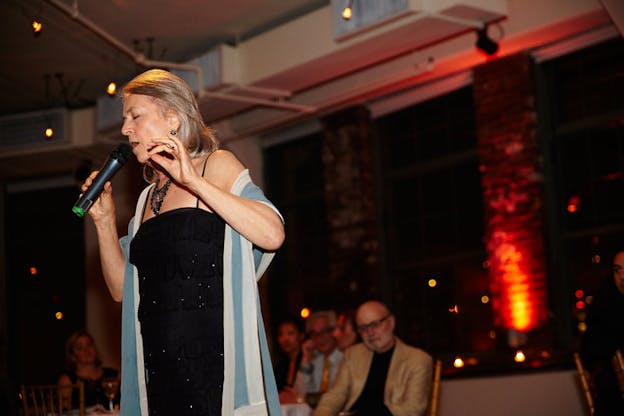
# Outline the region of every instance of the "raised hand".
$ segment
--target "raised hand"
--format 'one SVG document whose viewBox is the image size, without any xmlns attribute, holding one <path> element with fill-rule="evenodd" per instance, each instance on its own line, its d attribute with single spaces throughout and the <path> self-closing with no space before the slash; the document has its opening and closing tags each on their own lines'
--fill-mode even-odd
<svg viewBox="0 0 624 416">
<path fill-rule="evenodd" d="M 200 176 L 194 167 L 188 151 L 180 140 L 173 135 L 169 134 L 166 138 L 156 138 L 152 139 L 148 153 L 149 158 L 155 163 L 162 167 L 176 183 L 186 186 L 194 179 Z"/>
</svg>

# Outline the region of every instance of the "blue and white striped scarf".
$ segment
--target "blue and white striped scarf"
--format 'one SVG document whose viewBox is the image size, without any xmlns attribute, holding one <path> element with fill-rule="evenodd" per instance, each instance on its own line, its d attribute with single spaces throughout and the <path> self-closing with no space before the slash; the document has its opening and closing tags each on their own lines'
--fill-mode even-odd
<svg viewBox="0 0 624 416">
<path fill-rule="evenodd" d="M 281 414 L 276 386 L 261 313 L 257 282 L 266 270 L 274 255 L 259 249 L 226 224 L 224 248 L 224 377 L 222 407 L 222 416 L 277 416 Z M 126 257 L 126 267 L 124 279 L 122 314 L 122 356 L 121 415 L 126 416 L 148 416 L 148 411 L 140 324 L 137 317 L 139 299 L 137 269 L 128 261 L 130 241 L 138 229 L 148 193 L 153 185 L 149 185 L 141 194 L 137 203 L 135 217 L 129 222 L 128 235 L 119 240 Z M 230 190 L 233 194 L 263 203 L 272 208 L 281 217 L 278 211 L 251 180 L 248 170 L 243 170 Z"/>
</svg>

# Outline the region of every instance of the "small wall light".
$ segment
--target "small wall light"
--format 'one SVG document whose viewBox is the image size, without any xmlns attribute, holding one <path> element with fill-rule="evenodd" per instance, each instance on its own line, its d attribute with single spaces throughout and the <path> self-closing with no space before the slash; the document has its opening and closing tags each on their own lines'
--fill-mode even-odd
<svg viewBox="0 0 624 416">
<path fill-rule="evenodd" d="M 107 85 L 106 91 L 109 96 L 114 96 L 116 92 L 117 88 L 116 82 L 112 81 Z"/>
<path fill-rule="evenodd" d="M 343 10 L 341 15 L 344 20 L 349 20 L 352 16 L 352 12 L 353 0 L 349 0 L 346 7 Z"/>
<path fill-rule="evenodd" d="M 31 26 L 35 37 L 39 36 L 41 33 L 43 28 L 43 24 L 39 21 L 37 19 L 33 19 Z"/>
</svg>

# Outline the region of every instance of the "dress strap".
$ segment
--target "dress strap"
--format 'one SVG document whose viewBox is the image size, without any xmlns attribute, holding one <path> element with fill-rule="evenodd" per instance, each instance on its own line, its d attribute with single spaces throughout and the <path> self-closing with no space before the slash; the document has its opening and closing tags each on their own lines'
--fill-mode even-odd
<svg viewBox="0 0 624 416">
<path fill-rule="evenodd" d="M 215 151 L 211 152 L 210 152 L 206 158 L 203 164 L 202 175 L 202 177 L 204 177 L 206 166 L 208 159 L 214 152 Z M 200 203 L 199 197 L 197 197 L 196 206 L 196 208 L 199 208 L 199 201 Z"/>
</svg>

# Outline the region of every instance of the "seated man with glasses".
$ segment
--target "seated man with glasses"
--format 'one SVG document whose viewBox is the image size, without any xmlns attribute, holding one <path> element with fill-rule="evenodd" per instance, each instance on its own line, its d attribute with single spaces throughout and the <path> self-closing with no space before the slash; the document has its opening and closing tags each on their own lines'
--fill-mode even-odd
<svg viewBox="0 0 624 416">
<path fill-rule="evenodd" d="M 432 375 L 432 357 L 422 350 L 409 346 L 394 336 L 395 318 L 385 305 L 376 301 L 367 301 L 359 307 L 356 314 L 357 329 L 363 341 L 348 348 L 334 383 L 322 397 L 313 415 L 318 416 L 331 416 L 339 414 L 353 414 L 357 416 L 376 416 L 395 415 L 416 416 L 425 414 L 430 391 Z"/>
<path fill-rule="evenodd" d="M 336 316 L 334 311 L 321 311 L 311 314 L 306 323 L 307 340 L 302 343 L 302 357 L 294 388 L 300 396 L 306 395 L 306 399 L 311 406 L 315 406 L 320 394 L 324 393 L 334 380 L 343 357 L 343 353 L 337 348 L 337 342 L 332 333 L 336 325 Z"/>
</svg>

